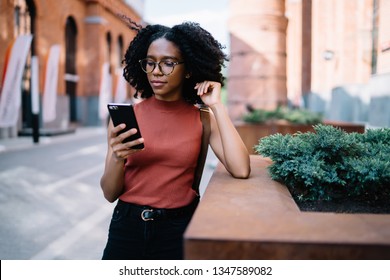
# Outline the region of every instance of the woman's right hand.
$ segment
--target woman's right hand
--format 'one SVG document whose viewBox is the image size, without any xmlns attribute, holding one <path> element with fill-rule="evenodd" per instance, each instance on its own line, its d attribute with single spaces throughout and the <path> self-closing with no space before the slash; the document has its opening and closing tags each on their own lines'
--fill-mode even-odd
<svg viewBox="0 0 390 280">
<path fill-rule="evenodd" d="M 133 149 L 132 147 L 145 142 L 143 138 L 139 138 L 135 140 L 123 143 L 124 140 L 132 135 L 136 134 L 137 130 L 133 128 L 126 132 L 119 134 L 119 132 L 123 130 L 126 126 L 124 123 L 112 128 L 109 135 L 109 144 L 112 150 L 114 157 L 119 160 L 124 160 L 130 155 L 137 152 L 142 151 L 142 149 Z"/>
</svg>

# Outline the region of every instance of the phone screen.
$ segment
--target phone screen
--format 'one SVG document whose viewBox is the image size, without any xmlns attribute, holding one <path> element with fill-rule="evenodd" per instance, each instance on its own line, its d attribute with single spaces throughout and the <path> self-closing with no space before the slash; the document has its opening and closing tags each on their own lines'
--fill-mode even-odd
<svg viewBox="0 0 390 280">
<path fill-rule="evenodd" d="M 132 104 L 116 103 L 109 103 L 107 105 L 111 118 L 113 122 L 114 126 L 116 126 L 122 123 L 126 123 L 126 128 L 121 131 L 120 134 L 131 129 L 132 128 L 137 128 L 137 133 L 127 138 L 123 142 L 135 140 L 142 137 L 136 118 Z M 132 148 L 137 149 L 144 149 L 144 144 L 142 143 L 132 147 Z"/>
</svg>

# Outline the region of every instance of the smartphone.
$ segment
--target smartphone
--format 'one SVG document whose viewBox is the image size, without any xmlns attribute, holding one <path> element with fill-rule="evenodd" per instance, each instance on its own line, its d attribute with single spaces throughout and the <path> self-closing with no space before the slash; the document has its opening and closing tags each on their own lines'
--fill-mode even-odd
<svg viewBox="0 0 390 280">
<path fill-rule="evenodd" d="M 125 139 L 123 142 L 128 142 L 142 137 L 138 125 L 133 106 L 131 104 L 119 103 L 108 103 L 107 105 L 111 118 L 113 122 L 114 126 L 116 126 L 122 123 L 126 123 L 126 128 L 119 133 L 125 132 L 133 128 L 137 128 L 137 133 Z M 132 147 L 134 149 L 144 149 L 144 144 L 142 143 Z"/>
</svg>

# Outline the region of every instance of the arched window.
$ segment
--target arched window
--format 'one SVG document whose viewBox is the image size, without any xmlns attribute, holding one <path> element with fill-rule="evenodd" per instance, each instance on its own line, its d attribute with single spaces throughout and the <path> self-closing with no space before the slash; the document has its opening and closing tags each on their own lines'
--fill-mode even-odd
<svg viewBox="0 0 390 280">
<path fill-rule="evenodd" d="M 117 43 L 118 49 L 118 53 L 117 51 L 118 59 L 118 67 L 119 69 L 122 65 L 122 62 L 124 54 L 124 50 L 123 49 L 124 47 L 123 38 L 121 34 L 118 38 L 118 45 Z"/>
<path fill-rule="evenodd" d="M 14 0 L 14 36 L 15 38 L 21 35 L 31 34 L 35 35 L 35 27 L 36 9 L 35 4 L 33 0 Z M 22 82 L 22 128 L 32 127 L 31 102 L 31 58 L 35 53 L 35 42 L 34 35 L 31 43 L 30 52 L 27 58 L 25 68 L 23 73 Z"/>
<path fill-rule="evenodd" d="M 14 3 L 14 33 L 15 37 L 25 34 L 32 34 L 34 30 L 34 23 L 33 19 L 35 18 L 35 5 L 33 0 L 15 0 Z"/>
<path fill-rule="evenodd" d="M 68 17 L 66 21 L 65 37 L 66 59 L 66 73 L 76 74 L 76 60 L 77 40 L 76 42 L 77 34 L 77 29 L 75 21 L 72 17 Z"/>
<path fill-rule="evenodd" d="M 69 97 L 69 101 L 70 107 L 69 106 L 70 114 L 70 122 L 77 122 L 77 82 L 78 82 L 76 57 L 77 53 L 77 28 L 76 23 L 73 17 L 68 17 L 66 21 L 65 34 L 65 52 L 66 56 L 65 61 L 65 67 L 66 93 Z"/>
<path fill-rule="evenodd" d="M 107 53 L 107 62 L 108 62 L 110 66 L 109 69 L 109 73 L 112 73 L 111 61 L 112 47 L 112 37 L 110 32 L 107 32 L 106 37 Z"/>
</svg>

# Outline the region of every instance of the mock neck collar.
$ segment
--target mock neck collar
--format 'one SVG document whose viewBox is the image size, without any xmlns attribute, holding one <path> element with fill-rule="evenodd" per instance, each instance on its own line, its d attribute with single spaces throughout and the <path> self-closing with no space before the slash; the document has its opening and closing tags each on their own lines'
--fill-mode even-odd
<svg viewBox="0 0 390 280">
<path fill-rule="evenodd" d="M 181 110 L 185 108 L 189 105 L 185 100 L 181 99 L 174 101 L 169 101 L 161 100 L 157 99 L 153 94 L 153 96 L 149 98 L 151 99 L 150 101 L 158 110 L 165 111 L 174 111 Z"/>
</svg>

